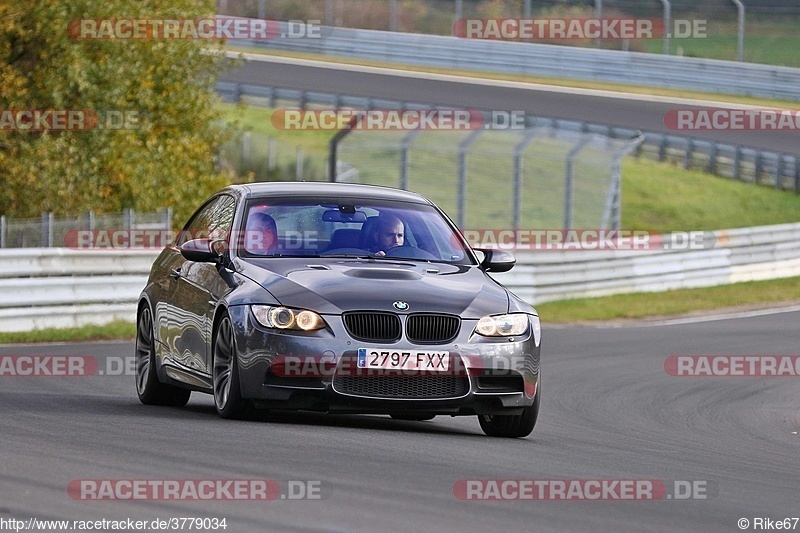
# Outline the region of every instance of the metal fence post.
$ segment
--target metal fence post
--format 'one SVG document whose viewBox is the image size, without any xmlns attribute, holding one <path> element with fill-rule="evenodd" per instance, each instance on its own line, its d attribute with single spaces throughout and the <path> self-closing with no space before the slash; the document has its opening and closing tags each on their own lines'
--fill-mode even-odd
<svg viewBox="0 0 800 533">
<path fill-rule="evenodd" d="M 267 141 L 268 145 L 268 169 L 271 170 L 275 168 L 276 164 L 276 143 L 274 138 L 270 136 Z"/>
<path fill-rule="evenodd" d="M 457 213 L 457 223 L 460 228 L 464 228 L 466 217 L 466 191 L 467 169 L 467 151 L 469 147 L 484 130 L 478 129 L 471 133 L 468 137 L 459 144 L 458 161 L 458 174 Z"/>
<path fill-rule="evenodd" d="M 714 174 L 715 172 L 716 174 L 717 156 L 718 149 L 716 141 L 712 141 L 709 149 L 708 160 L 706 168 L 706 172 Z"/>
<path fill-rule="evenodd" d="M 573 209 L 574 181 L 574 160 L 578 153 L 591 142 L 591 137 L 581 139 L 568 153 L 566 159 L 565 182 L 564 229 L 572 229 Z"/>
<path fill-rule="evenodd" d="M 463 0 L 455 0 L 455 21 L 457 21 L 463 18 Z"/>
<path fill-rule="evenodd" d="M 603 7 L 602 0 L 594 0 L 595 6 L 595 18 L 598 19 L 602 18 L 602 13 Z M 595 48 L 601 48 L 602 44 L 602 40 L 603 39 L 599 38 L 595 40 Z"/>
<path fill-rule="evenodd" d="M 5 215 L 0 215 L 0 249 L 5 248 L 6 246 L 6 238 L 7 232 L 6 219 Z"/>
<path fill-rule="evenodd" d="M 800 194 L 800 163 L 795 155 L 793 158 L 794 162 L 794 190 L 795 194 Z"/>
<path fill-rule="evenodd" d="M 296 155 L 296 181 L 303 181 L 303 165 L 304 163 L 303 150 L 302 146 L 298 145 Z"/>
<path fill-rule="evenodd" d="M 670 51 L 671 21 L 671 5 L 669 0 L 661 0 L 663 7 L 664 36 L 664 55 L 670 55 Z"/>
<path fill-rule="evenodd" d="M 782 181 L 783 161 L 783 157 L 781 154 L 777 154 L 777 158 L 775 174 L 775 188 L 779 190 L 782 189 Z"/>
<path fill-rule="evenodd" d="M 745 21 L 745 7 L 741 0 L 732 0 L 735 5 L 736 5 L 738 13 L 738 61 L 744 61 L 744 43 Z"/>
<path fill-rule="evenodd" d="M 621 168 L 621 159 L 636 149 L 645 140 L 645 135 L 639 132 L 637 136 L 631 140 L 629 144 L 616 152 L 613 156 L 611 183 L 606 194 L 606 201 L 600 229 L 607 229 L 610 225 L 612 230 L 619 230 L 621 227 L 621 199 L 622 191 Z"/>
<path fill-rule="evenodd" d="M 622 184 L 621 179 L 621 158 L 616 158 L 612 166 L 612 181 L 614 190 L 612 200 L 610 216 L 611 226 L 611 230 L 619 230 L 621 227 L 621 188 Z"/>
<path fill-rule="evenodd" d="M 404 136 L 400 143 L 400 155 L 399 182 L 398 187 L 403 190 L 408 190 L 409 172 L 409 165 L 410 161 L 409 154 L 409 149 L 411 144 L 416 137 L 420 133 L 420 129 L 414 129 Z"/>
<path fill-rule="evenodd" d="M 524 0 L 523 15 L 524 18 L 530 18 L 531 16 L 531 0 Z"/>
<path fill-rule="evenodd" d="M 397 0 L 390 0 L 390 31 L 395 32 L 397 31 L 398 7 Z"/>
<path fill-rule="evenodd" d="M 691 168 L 693 159 L 694 141 L 690 137 L 687 141 L 686 151 L 684 159 L 684 169 L 688 170 Z"/>
<path fill-rule="evenodd" d="M 521 212 L 522 206 L 523 176 L 524 168 L 522 156 L 524 151 L 533 140 L 537 137 L 536 133 L 530 130 L 526 130 L 523 139 L 514 147 L 514 167 L 513 190 L 513 199 L 512 228 L 516 230 L 520 229 Z"/>
<path fill-rule="evenodd" d="M 265 19 L 266 17 L 266 0 L 258 0 L 258 18 L 261 19 Z"/>
<path fill-rule="evenodd" d="M 335 26 L 334 13 L 333 4 L 333 0 L 326 0 L 325 7 L 325 17 L 326 25 L 331 26 Z"/>
<path fill-rule="evenodd" d="M 251 134 L 249 131 L 245 131 L 242 136 L 241 149 L 241 158 L 240 165 L 244 167 L 244 163 L 250 161 L 251 153 Z"/>
<path fill-rule="evenodd" d="M 757 184 L 759 183 L 759 178 L 761 171 L 762 163 L 761 152 L 757 150 L 754 157 L 754 183 Z"/>
<path fill-rule="evenodd" d="M 122 222 L 124 230 L 130 230 L 132 225 L 132 221 L 131 210 L 130 208 L 123 208 L 123 218 Z"/>
<path fill-rule="evenodd" d="M 338 160 L 338 146 L 342 139 L 349 134 L 358 123 L 362 115 L 358 114 L 354 116 L 346 127 L 338 131 L 330 141 L 329 144 L 328 170 L 327 175 L 329 182 L 336 182 L 338 168 L 337 164 Z"/>
<path fill-rule="evenodd" d="M 53 226 L 54 218 L 52 212 L 48 212 L 46 213 L 42 213 L 42 243 L 43 247 L 48 247 L 48 248 L 53 246 Z"/>
<path fill-rule="evenodd" d="M 741 180 L 741 160 L 742 150 L 741 146 L 736 146 L 734 155 L 733 176 L 735 180 Z"/>
</svg>

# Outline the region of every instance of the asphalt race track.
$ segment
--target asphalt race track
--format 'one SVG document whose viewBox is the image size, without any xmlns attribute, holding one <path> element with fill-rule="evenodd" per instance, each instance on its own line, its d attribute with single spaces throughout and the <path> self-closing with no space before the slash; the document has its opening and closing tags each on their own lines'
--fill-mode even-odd
<svg viewBox="0 0 800 533">
<path fill-rule="evenodd" d="M 676 134 L 706 139 L 711 139 L 730 144 L 800 155 L 800 131 L 733 131 L 679 132 L 669 131 L 662 118 L 669 109 L 691 109 L 707 107 L 713 105 L 689 105 L 640 96 L 633 97 L 622 94 L 614 98 L 536 88 L 508 87 L 484 83 L 446 81 L 409 77 L 402 72 L 382 73 L 362 72 L 310 66 L 301 61 L 297 64 L 286 63 L 287 58 L 280 58 L 276 61 L 249 61 L 241 68 L 228 72 L 219 78 L 222 81 L 344 94 L 387 99 L 492 110 L 519 111 L 532 115 L 590 122 L 646 131 Z"/>
<path fill-rule="evenodd" d="M 186 409 L 147 407 L 137 402 L 132 375 L 107 375 L 123 357 L 133 356 L 132 342 L 0 347 L 0 355 L 84 355 L 96 358 L 104 374 L 87 377 L 0 377 L 0 421 L 3 435 L 0 519 L 152 519 L 180 517 L 227 517 L 227 531 L 738 531 L 738 519 L 797 517 L 800 513 L 799 480 L 800 412 L 797 377 L 670 377 L 662 367 L 669 355 L 751 354 L 798 355 L 800 312 L 681 325 L 608 328 L 544 328 L 544 397 L 539 423 L 530 438 L 513 440 L 484 437 L 475 418 L 438 418 L 429 422 L 404 422 L 376 416 L 330 416 L 318 414 L 271 414 L 246 422 L 224 421 L 216 416 L 209 396 L 195 394 Z M 288 488 L 288 481 L 320 481 L 321 500 L 225 501 L 83 501 L 67 495 L 70 481 L 85 479 L 271 479 Z M 707 499 L 644 501 L 462 501 L 454 496 L 454 484 L 468 479 L 597 479 L 662 480 L 670 488 L 675 480 L 704 482 Z"/>
</svg>

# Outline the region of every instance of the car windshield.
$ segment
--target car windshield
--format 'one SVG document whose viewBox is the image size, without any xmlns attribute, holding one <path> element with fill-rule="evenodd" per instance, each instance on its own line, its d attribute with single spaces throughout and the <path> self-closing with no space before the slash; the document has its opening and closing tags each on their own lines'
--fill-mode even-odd
<svg viewBox="0 0 800 533">
<path fill-rule="evenodd" d="M 475 264 L 464 240 L 438 210 L 430 205 L 396 201 L 336 198 L 255 198 L 248 202 L 237 245 L 241 257 L 360 257 L 378 259 L 400 259 L 467 264 Z"/>
</svg>

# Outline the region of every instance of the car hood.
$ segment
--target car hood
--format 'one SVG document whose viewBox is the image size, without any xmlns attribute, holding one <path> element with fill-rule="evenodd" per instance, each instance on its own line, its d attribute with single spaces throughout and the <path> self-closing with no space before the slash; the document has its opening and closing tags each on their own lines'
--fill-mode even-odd
<svg viewBox="0 0 800 533">
<path fill-rule="evenodd" d="M 269 291 L 282 305 L 310 309 L 322 314 L 335 314 L 355 310 L 396 311 L 393 302 L 400 301 L 408 304 L 407 313 L 428 312 L 455 314 L 465 318 L 479 318 L 484 315 L 507 312 L 510 299 L 505 289 L 478 268 L 440 263 L 426 263 L 384 260 L 312 258 L 274 258 L 239 260 L 240 272 Z"/>
</svg>

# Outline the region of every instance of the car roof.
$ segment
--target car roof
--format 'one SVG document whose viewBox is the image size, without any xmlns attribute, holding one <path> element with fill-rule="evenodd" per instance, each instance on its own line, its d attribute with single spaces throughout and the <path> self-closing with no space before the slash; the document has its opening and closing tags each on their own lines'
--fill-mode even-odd
<svg viewBox="0 0 800 533">
<path fill-rule="evenodd" d="M 263 196 L 291 196 L 295 195 L 306 196 L 334 196 L 404 201 L 418 203 L 433 204 L 430 200 L 419 194 L 395 188 L 369 185 L 322 182 L 265 182 L 242 185 L 233 185 L 229 189 L 240 190 L 247 198 Z"/>
</svg>

